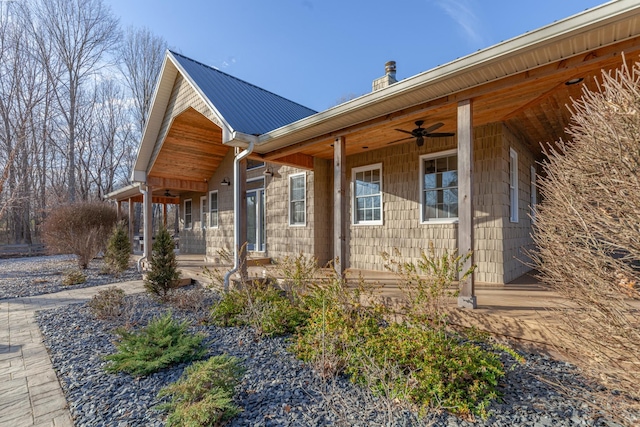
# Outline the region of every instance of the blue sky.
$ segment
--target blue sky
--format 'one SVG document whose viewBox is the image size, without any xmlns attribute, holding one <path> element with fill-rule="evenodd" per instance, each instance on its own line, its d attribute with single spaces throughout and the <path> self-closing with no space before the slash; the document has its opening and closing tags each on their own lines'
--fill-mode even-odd
<svg viewBox="0 0 640 427">
<path fill-rule="evenodd" d="M 372 80 L 384 74 L 384 63 L 389 60 L 397 61 L 397 78 L 403 79 L 551 23 L 603 3 L 603 0 L 541 0 L 531 1 L 509 0 L 287 0 L 104 0 L 124 26 L 146 27 L 165 38 L 171 48 L 187 56 L 319 111 L 337 104 L 339 100 L 370 92 Z"/>
</svg>

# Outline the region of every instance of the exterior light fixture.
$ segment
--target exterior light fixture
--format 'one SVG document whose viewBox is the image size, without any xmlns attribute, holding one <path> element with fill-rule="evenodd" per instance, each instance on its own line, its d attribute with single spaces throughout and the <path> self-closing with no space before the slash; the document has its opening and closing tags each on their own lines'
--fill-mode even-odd
<svg viewBox="0 0 640 427">
<path fill-rule="evenodd" d="M 584 79 L 580 77 L 581 78 L 574 78 L 569 80 L 565 82 L 565 85 L 569 86 L 570 85 L 574 85 L 579 83 L 583 81 Z"/>
<path fill-rule="evenodd" d="M 230 184 L 229 178 L 225 177 L 221 182 L 220 184 L 224 186 L 230 186 L 231 182 Z"/>
<path fill-rule="evenodd" d="M 274 174 L 270 167 L 266 169 L 263 173 L 263 175 L 268 176 L 273 176 Z"/>
</svg>

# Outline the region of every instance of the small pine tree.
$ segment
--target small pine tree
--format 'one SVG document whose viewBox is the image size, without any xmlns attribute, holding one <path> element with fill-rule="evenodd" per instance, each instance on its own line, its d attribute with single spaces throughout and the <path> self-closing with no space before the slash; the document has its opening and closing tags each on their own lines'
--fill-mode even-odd
<svg viewBox="0 0 640 427">
<path fill-rule="evenodd" d="M 104 258 L 107 269 L 118 277 L 121 273 L 127 269 L 129 265 L 130 253 L 131 248 L 130 241 L 127 234 L 124 221 L 120 221 L 116 225 L 113 230 L 108 242 Z"/>
<path fill-rule="evenodd" d="M 144 286 L 149 293 L 165 301 L 173 290 L 179 284 L 180 273 L 177 268 L 177 262 L 174 250 L 174 243 L 172 238 L 167 229 L 162 227 L 158 233 L 152 247 L 152 252 L 150 262 L 150 269 L 147 273 Z"/>
</svg>

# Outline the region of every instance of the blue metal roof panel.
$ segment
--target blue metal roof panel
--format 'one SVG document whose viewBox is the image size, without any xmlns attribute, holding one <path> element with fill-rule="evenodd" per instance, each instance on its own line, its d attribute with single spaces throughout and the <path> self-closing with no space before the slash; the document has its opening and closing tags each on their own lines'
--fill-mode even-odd
<svg viewBox="0 0 640 427">
<path fill-rule="evenodd" d="M 172 51 L 171 53 L 188 75 L 215 107 L 225 120 L 234 130 L 253 135 L 260 135 L 289 124 L 316 113 L 315 111 L 211 67 L 203 64 Z"/>
</svg>

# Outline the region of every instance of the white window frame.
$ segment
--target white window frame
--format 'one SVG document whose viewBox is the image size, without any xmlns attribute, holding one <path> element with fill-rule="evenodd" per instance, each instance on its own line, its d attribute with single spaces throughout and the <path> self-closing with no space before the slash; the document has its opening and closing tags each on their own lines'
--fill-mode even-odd
<svg viewBox="0 0 640 427">
<path fill-rule="evenodd" d="M 192 229 L 193 225 L 193 210 L 192 199 L 185 199 L 183 203 L 183 207 L 184 213 L 183 215 L 184 227 L 185 230 L 188 230 Z M 187 213 L 187 203 L 189 203 L 189 213 Z M 187 220 L 187 215 L 189 218 L 188 222 Z"/>
<path fill-rule="evenodd" d="M 265 167 L 266 165 L 266 164 L 263 160 L 261 163 L 259 162 L 255 164 L 256 165 L 249 167 L 247 164 L 247 171 L 254 170 Z"/>
<path fill-rule="evenodd" d="M 512 148 L 510 148 L 509 173 L 509 188 L 510 210 L 510 222 L 514 223 L 518 223 L 519 219 L 519 199 L 518 182 L 519 178 L 518 165 L 518 153 Z"/>
<path fill-rule="evenodd" d="M 209 192 L 209 222 L 208 224 L 209 228 L 215 229 L 219 227 L 219 201 L 218 190 L 214 190 Z M 213 205 L 210 201 L 214 193 L 216 196 L 216 207 L 214 211 Z M 215 225 L 212 225 L 212 219 L 215 217 L 216 222 Z"/>
<path fill-rule="evenodd" d="M 203 229 L 207 228 L 208 216 L 208 210 L 209 209 L 205 210 L 207 205 L 208 200 L 207 197 L 209 196 L 205 195 L 200 197 L 200 218 L 201 228 Z"/>
<path fill-rule="evenodd" d="M 424 212 L 425 200 L 424 177 L 424 164 L 425 160 L 437 159 L 442 158 L 449 157 L 453 155 L 458 155 L 458 150 L 456 149 L 449 150 L 426 154 L 419 157 L 419 189 L 420 193 L 419 197 L 420 203 L 420 218 L 421 224 L 445 224 L 456 223 L 459 221 L 459 217 L 443 218 L 425 218 Z M 458 171 L 458 166 L 456 163 L 456 171 Z M 458 185 L 455 189 L 459 189 L 459 180 Z M 458 207 L 459 205 L 459 198 L 458 200 Z"/>
<path fill-rule="evenodd" d="M 535 208 L 537 204 L 537 200 L 536 169 L 533 165 L 530 168 L 530 209 L 531 221 L 535 223 Z"/>
<path fill-rule="evenodd" d="M 368 225 L 383 225 L 384 221 L 383 186 L 383 174 L 382 163 L 378 163 L 369 165 L 353 168 L 351 172 L 351 193 L 352 225 L 358 226 L 361 225 L 367 226 Z M 380 220 L 369 220 L 357 221 L 357 206 L 356 183 L 356 175 L 361 172 L 373 171 L 377 169 L 379 171 L 380 181 L 380 190 L 378 196 L 380 200 L 379 204 L 380 216 Z M 367 195 L 367 197 L 374 196 L 372 195 Z"/>
<path fill-rule="evenodd" d="M 289 175 L 289 226 L 294 227 L 303 227 L 307 225 L 306 222 L 307 214 L 306 216 L 307 203 L 306 172 L 302 172 Z M 304 199 L 292 199 L 292 179 L 302 178 L 303 184 Z M 293 222 L 293 211 L 292 207 L 294 202 L 302 202 L 304 206 L 304 220 L 297 223 Z"/>
</svg>

